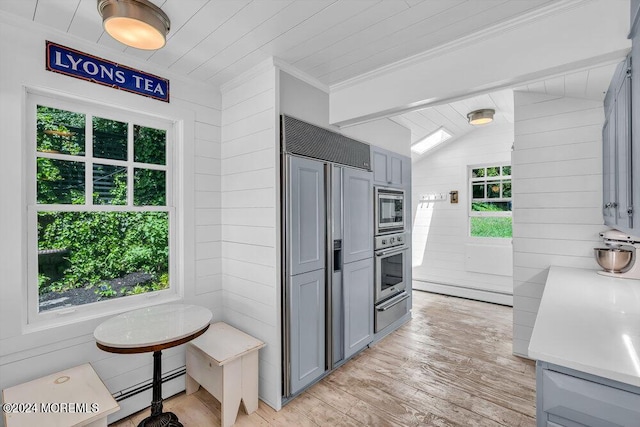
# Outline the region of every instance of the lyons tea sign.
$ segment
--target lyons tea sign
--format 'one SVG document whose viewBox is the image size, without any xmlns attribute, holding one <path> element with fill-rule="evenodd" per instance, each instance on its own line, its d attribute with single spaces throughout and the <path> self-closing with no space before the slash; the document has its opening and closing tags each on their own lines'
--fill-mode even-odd
<svg viewBox="0 0 640 427">
<path fill-rule="evenodd" d="M 169 80 L 106 60 L 48 41 L 46 41 L 46 69 L 50 71 L 63 74 L 95 83 L 134 93 L 166 102 L 169 102 Z"/>
</svg>

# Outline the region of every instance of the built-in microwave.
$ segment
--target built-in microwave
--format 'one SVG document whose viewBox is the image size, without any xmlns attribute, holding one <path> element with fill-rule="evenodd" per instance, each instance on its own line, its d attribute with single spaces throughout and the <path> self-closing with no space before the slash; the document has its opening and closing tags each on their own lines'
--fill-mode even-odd
<svg viewBox="0 0 640 427">
<path fill-rule="evenodd" d="M 375 187 L 375 234 L 378 235 L 387 233 L 404 231 L 405 223 L 404 217 L 405 215 L 405 195 L 403 190 L 383 187 Z"/>
</svg>

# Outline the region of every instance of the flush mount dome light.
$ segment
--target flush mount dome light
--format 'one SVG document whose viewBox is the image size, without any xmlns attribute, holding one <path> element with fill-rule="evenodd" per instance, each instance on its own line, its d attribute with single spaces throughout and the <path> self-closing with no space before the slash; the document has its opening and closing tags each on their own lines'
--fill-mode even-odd
<svg viewBox="0 0 640 427">
<path fill-rule="evenodd" d="M 158 7 L 146 0 L 98 0 L 98 10 L 103 19 L 103 26 L 106 32 L 114 38 L 122 43 L 135 48 L 146 50 L 154 50 L 159 49 L 165 45 L 167 34 L 170 28 L 170 21 L 166 14 Z"/>
<path fill-rule="evenodd" d="M 494 113 L 495 115 L 495 110 L 491 109 L 479 109 L 468 113 L 467 117 L 471 125 L 480 125 L 487 124 L 493 121 Z"/>
</svg>

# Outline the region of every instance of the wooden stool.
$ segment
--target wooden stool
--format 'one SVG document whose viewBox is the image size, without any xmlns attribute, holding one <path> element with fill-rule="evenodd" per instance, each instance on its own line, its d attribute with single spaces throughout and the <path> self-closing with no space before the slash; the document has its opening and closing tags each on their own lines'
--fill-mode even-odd
<svg viewBox="0 0 640 427">
<path fill-rule="evenodd" d="M 246 414 L 254 412 L 258 407 L 258 350 L 266 345 L 263 342 L 222 322 L 212 324 L 204 334 L 187 344 L 186 351 L 186 395 L 196 392 L 202 386 L 221 403 L 221 411 L 222 427 L 228 427 L 234 425 L 241 400 Z"/>
<path fill-rule="evenodd" d="M 35 426 L 67 427 L 74 426 L 107 427 L 107 415 L 116 412 L 120 408 L 89 363 L 82 365 L 3 390 L 3 410 L 6 427 Z"/>
</svg>

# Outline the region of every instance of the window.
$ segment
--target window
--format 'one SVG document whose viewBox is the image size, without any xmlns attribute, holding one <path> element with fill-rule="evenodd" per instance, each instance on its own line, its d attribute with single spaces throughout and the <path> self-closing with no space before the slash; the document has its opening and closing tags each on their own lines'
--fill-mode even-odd
<svg viewBox="0 0 640 427">
<path fill-rule="evenodd" d="M 498 166 L 478 167 L 470 167 L 470 205 L 469 209 L 470 223 L 470 236 L 477 237 L 512 238 L 512 195 L 511 166 L 507 165 Z"/>
<path fill-rule="evenodd" d="M 27 103 L 29 121 L 27 134 L 30 141 L 28 177 L 31 187 L 28 202 L 29 224 L 29 322 L 70 314 L 95 313 L 106 307 L 130 308 L 158 295 L 176 295 L 171 276 L 174 244 L 172 237 L 174 210 L 172 203 L 172 123 L 124 111 L 30 94 Z"/>
</svg>

